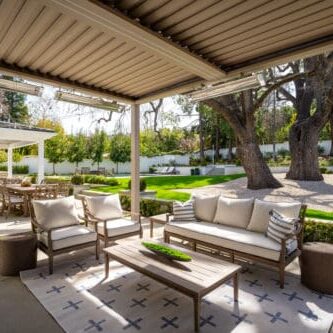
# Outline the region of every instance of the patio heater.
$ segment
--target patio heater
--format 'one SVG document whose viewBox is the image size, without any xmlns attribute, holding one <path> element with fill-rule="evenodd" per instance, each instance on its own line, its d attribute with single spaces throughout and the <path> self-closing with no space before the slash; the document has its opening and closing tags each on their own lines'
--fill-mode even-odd
<svg viewBox="0 0 333 333">
<path fill-rule="evenodd" d="M 0 89 L 1 89 L 14 92 L 19 92 L 25 94 L 37 96 L 41 96 L 43 91 L 43 87 L 30 84 L 22 82 L 0 78 Z"/>
<path fill-rule="evenodd" d="M 245 90 L 257 88 L 266 84 L 263 78 L 262 74 L 257 74 L 251 76 L 230 81 L 223 83 L 219 83 L 207 85 L 206 87 L 200 90 L 192 92 L 188 94 L 189 98 L 194 102 L 196 102 L 213 98 L 240 92 Z"/>
<path fill-rule="evenodd" d="M 122 108 L 122 106 L 115 102 L 110 100 L 106 100 L 101 98 L 97 98 L 89 96 L 80 95 L 78 94 L 60 91 L 57 91 L 55 95 L 55 99 L 61 101 L 77 104 L 85 106 L 90 107 L 101 109 L 108 111 L 115 112 L 120 112 Z"/>
</svg>

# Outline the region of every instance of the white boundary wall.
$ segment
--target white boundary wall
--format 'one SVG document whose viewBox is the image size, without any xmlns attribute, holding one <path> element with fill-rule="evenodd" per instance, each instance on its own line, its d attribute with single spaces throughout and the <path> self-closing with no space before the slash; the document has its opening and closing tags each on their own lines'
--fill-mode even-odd
<svg viewBox="0 0 333 333">
<path fill-rule="evenodd" d="M 179 165 L 188 166 L 191 155 L 166 155 L 151 157 L 140 156 L 140 172 L 148 172 L 150 166 L 156 165 L 167 165 L 173 162 Z M 20 163 L 14 163 L 17 165 L 29 165 L 29 173 L 37 173 L 38 165 L 38 160 L 37 156 L 25 156 Z M 56 165 L 56 172 L 59 174 L 69 174 L 74 172 L 76 168 L 75 164 L 67 162 L 67 161 Z M 100 165 L 100 167 L 105 167 L 109 171 L 116 171 L 116 164 L 107 159 L 105 159 Z M 130 162 L 126 163 L 122 163 L 118 166 L 119 173 L 130 173 Z M 319 142 L 319 145 L 324 148 L 324 154 L 328 154 L 332 143 L 328 140 Z M 90 160 L 85 160 L 81 163 L 79 163 L 79 169 L 82 167 L 90 167 L 92 170 L 97 169 L 97 164 L 93 165 Z M 261 145 L 260 148 L 263 153 L 274 151 L 272 143 L 267 145 Z M 281 149 L 289 150 L 289 146 L 288 142 L 276 144 L 276 149 L 277 153 Z M 52 174 L 52 164 L 45 159 L 45 174 Z M 190 174 L 190 167 L 185 167 L 180 170 L 182 174 Z M 225 158 L 227 155 L 228 149 L 221 149 L 220 152 Z M 207 150 L 205 155 L 212 156 L 213 150 Z M 198 154 L 193 154 L 194 156 L 198 156 Z"/>
</svg>

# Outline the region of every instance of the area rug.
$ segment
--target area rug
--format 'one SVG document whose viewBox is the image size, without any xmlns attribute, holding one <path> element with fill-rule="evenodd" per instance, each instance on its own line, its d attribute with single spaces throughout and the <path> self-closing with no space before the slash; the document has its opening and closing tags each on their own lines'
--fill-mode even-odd
<svg viewBox="0 0 333 333">
<path fill-rule="evenodd" d="M 104 280 L 104 266 L 102 262 L 97 262 L 92 256 L 83 260 L 64 262 L 55 266 L 55 274 L 48 275 L 47 266 L 20 273 L 23 282 L 65 331 L 69 333 L 80 332 L 109 332 L 113 333 L 124 332 L 193 332 L 193 305 L 191 299 L 114 261 L 110 262 L 110 277 Z M 240 285 L 239 302 L 234 302 L 232 284 L 228 283 L 209 294 L 202 300 L 201 321 L 201 332 L 243 332 L 250 333 L 254 332 L 285 333 L 327 332 L 333 317 L 333 296 L 326 295 L 314 292 L 301 285 L 297 276 L 287 275 L 285 289 L 278 288 L 277 273 L 259 267 L 249 266 L 244 268 L 240 277 Z"/>
</svg>

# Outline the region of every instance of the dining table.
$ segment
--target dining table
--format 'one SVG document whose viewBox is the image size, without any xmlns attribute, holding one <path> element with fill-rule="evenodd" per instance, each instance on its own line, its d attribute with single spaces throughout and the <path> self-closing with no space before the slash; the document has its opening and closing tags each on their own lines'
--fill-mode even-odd
<svg viewBox="0 0 333 333">
<path fill-rule="evenodd" d="M 41 186 L 45 187 L 45 185 L 41 185 L 33 184 L 30 186 L 22 186 L 19 184 L 6 184 L 6 188 L 10 190 L 11 191 L 18 193 L 17 194 L 22 196 L 24 201 L 23 208 L 23 212 L 24 216 L 29 216 L 29 203 L 33 195 L 36 191 Z M 46 186 L 50 188 L 54 188 L 54 194 L 56 197 L 56 189 L 58 185 L 56 184 L 47 184 Z"/>
</svg>

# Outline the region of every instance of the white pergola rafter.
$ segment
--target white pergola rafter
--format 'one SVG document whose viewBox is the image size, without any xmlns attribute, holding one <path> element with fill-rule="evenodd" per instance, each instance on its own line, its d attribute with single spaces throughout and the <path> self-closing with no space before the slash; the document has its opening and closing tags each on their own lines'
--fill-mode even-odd
<svg viewBox="0 0 333 333">
<path fill-rule="evenodd" d="M 12 177 L 13 173 L 12 171 L 13 165 L 13 149 L 31 145 L 37 144 L 38 148 L 38 182 L 42 181 L 44 177 L 44 141 L 56 135 L 54 131 L 43 129 L 30 127 L 28 126 L 12 123 L 0 122 L 0 149 L 7 150 L 7 155 L 8 177 Z"/>
</svg>

